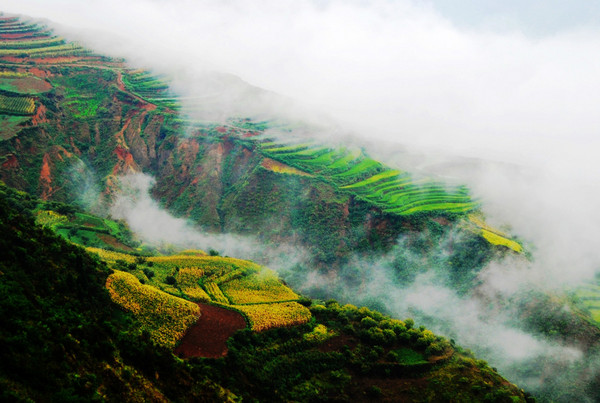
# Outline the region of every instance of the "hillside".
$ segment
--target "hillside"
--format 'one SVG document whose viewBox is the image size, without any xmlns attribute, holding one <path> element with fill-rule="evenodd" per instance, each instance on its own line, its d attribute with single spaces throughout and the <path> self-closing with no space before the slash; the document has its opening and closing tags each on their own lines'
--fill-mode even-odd
<svg viewBox="0 0 600 403">
<path fill-rule="evenodd" d="M 181 99 L 171 90 L 169 78 L 99 54 L 57 35 L 46 26 L 20 18 L 0 15 L 0 177 L 9 215 L 26 215 L 20 236 L 15 229 L 3 239 L 7 250 L 28 251 L 36 245 L 61 245 L 39 249 L 46 266 L 70 268 L 40 294 L 24 282 L 10 283 L 7 293 L 23 294 L 28 301 L 50 298 L 48 303 L 71 320 L 60 329 L 89 327 L 112 353 L 97 356 L 95 343 L 73 330 L 74 346 L 49 336 L 44 358 L 55 366 L 54 346 L 82 357 L 82 366 L 70 361 L 51 379 L 29 386 L 37 371 L 29 368 L 6 380 L 18 396 L 35 399 L 47 393 L 39 386 L 46 382 L 55 394 L 66 390 L 85 399 L 100 392 L 119 400 L 141 389 L 137 398 L 181 400 L 187 387 L 194 398 L 210 400 L 217 396 L 269 399 L 275 391 L 279 400 L 316 400 L 320 395 L 347 401 L 353 396 L 389 400 L 398 395 L 408 400 L 503 400 L 524 395 L 484 364 L 445 339 L 400 318 L 409 315 L 461 344 L 460 334 L 440 315 L 396 304 L 394 291 L 411 291 L 420 278 L 451 291 L 456 297 L 444 305 L 466 301 L 483 308 L 469 322 L 506 326 L 523 332 L 533 343 L 581 353 L 581 361 L 555 361 L 548 355 L 506 366 L 510 381 L 523 380 L 544 401 L 569 401 L 598 398 L 599 373 L 594 370 L 600 345 L 600 281 L 573 290 L 525 291 L 507 297 L 487 287 L 485 268 L 504 260 L 519 267 L 531 262 L 534 246 L 512 236 L 509 228 L 489 226 L 480 203 L 466 186 L 388 166 L 354 144 L 332 144 L 310 124 L 236 116 L 217 122 L 192 119 L 207 106 L 203 97 Z M 192 224 L 189 228 L 207 236 L 191 250 L 185 251 L 174 241 L 148 242 L 144 228 L 137 231 L 113 215 L 116 202 L 125 194 L 135 201 L 145 200 L 147 190 L 161 209 Z M 77 301 L 60 309 L 49 290 L 63 290 L 68 301 L 86 297 L 71 287 L 78 276 L 79 258 L 86 262 L 90 300 L 100 316 L 85 319 Z M 43 318 L 31 308 L 31 319 L 10 318 L 28 333 L 45 334 Z M 229 253 L 227 247 L 240 240 L 250 240 L 253 257 Z M 146 178 L 150 188 L 128 195 L 127 177 Z M 281 266 L 273 266 L 287 283 L 262 266 L 274 256 Z M 16 367 L 38 353 L 25 354 L 9 361 Z M 20 273 L 26 263 L 12 256 L 13 273 Z M 10 246 L 38 237 L 42 237 L 26 248 Z M 497 346 L 485 344 L 477 353 L 487 354 Z M 427 290 L 417 297 L 435 299 Z M 14 339 L 15 351 L 26 344 Z M 81 380 L 82 374 L 93 374 L 97 378 Z M 83 246 L 86 251 L 73 247 L 64 240 Z M 202 335 L 211 333 L 211 342 L 205 343 Z M 160 227 L 155 232 L 174 233 Z M 171 384 L 179 376 L 182 385 Z"/>
<path fill-rule="evenodd" d="M 157 180 L 152 193 L 163 205 L 178 216 L 188 217 L 205 229 L 218 232 L 227 231 L 257 235 L 263 239 L 299 243 L 312 251 L 313 263 L 319 265 L 341 264 L 352 252 L 389 248 L 399 236 L 427 230 L 435 221 L 443 223 L 438 230 L 448 233 L 459 221 L 469 225 L 468 237 L 520 249 L 503 240 L 503 235 L 479 222 L 468 220 L 466 213 L 478 210 L 466 187 L 452 186 L 392 169 L 371 158 L 359 149 L 348 149 L 318 144 L 297 138 L 292 127 L 273 122 L 254 123 L 247 119 L 231 119 L 226 123 L 197 122 L 187 117 L 165 79 L 129 67 L 123 62 L 92 54 L 80 46 L 56 37 L 46 28 L 5 17 L 0 30 L 0 64 L 3 70 L 2 94 L 16 106 L 4 110 L 2 127 L 6 127 L 0 147 L 1 162 L 0 177 L 7 184 L 40 196 L 44 200 L 71 202 L 102 212 L 111 201 L 120 175 L 136 172 L 150 173 Z M 202 108 L 202 104 L 187 99 L 186 107 Z"/>
<path fill-rule="evenodd" d="M 82 249 L 34 223 L 30 208 L 37 201 L 3 186 L 0 192 L 0 229 L 4 235 L 1 239 L 0 284 L 4 298 L 0 302 L 0 340 L 3 346 L 0 367 L 1 399 L 13 401 L 65 401 L 70 400 L 237 401 L 236 397 L 266 399 L 273 401 L 328 399 L 348 401 L 359 395 L 363 400 L 394 401 L 400 400 L 423 401 L 455 399 L 461 400 L 524 401 L 523 394 L 480 360 L 476 360 L 422 327 L 416 328 L 411 320 L 393 320 L 377 312 L 331 301 L 308 309 L 298 304 L 306 313 L 303 325 L 290 326 L 293 322 L 270 322 L 268 330 L 253 320 L 252 311 L 245 311 L 241 305 L 234 308 L 244 313 L 250 328 L 236 333 L 228 345 L 228 355 L 217 359 L 180 361 L 170 351 L 181 334 L 170 340 L 164 339 L 175 330 L 174 324 L 186 315 L 183 304 L 196 308 L 190 312 L 192 321 L 183 322 L 183 331 L 209 310 L 147 285 L 143 287 L 133 274 L 112 270 Z M 228 298 L 242 304 L 249 297 L 267 302 L 266 307 L 283 304 L 279 299 L 299 298 L 283 285 L 277 286 L 270 277 L 259 279 L 265 286 L 262 293 L 234 283 L 240 267 L 255 271 L 258 267 L 248 262 L 190 254 L 174 258 L 164 257 L 147 258 L 157 272 L 186 259 L 193 261 L 198 270 L 216 269 L 221 277 L 229 275 Z M 184 268 L 180 268 L 175 294 L 198 295 L 186 288 Z M 287 318 L 275 308 L 273 318 Z M 140 291 L 116 284 L 121 280 Z"/>
</svg>

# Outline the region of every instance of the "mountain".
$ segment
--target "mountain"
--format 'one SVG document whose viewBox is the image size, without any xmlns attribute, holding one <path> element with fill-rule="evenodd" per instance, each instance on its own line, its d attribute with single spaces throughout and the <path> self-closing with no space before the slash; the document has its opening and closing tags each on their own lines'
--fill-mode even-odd
<svg viewBox="0 0 600 403">
<path fill-rule="evenodd" d="M 396 401 L 400 399 L 415 401 L 455 399 L 461 400 L 524 401 L 523 393 L 499 376 L 495 370 L 422 327 L 416 328 L 411 320 L 393 320 L 377 312 L 331 301 L 308 309 L 294 302 L 277 303 L 278 299 L 299 298 L 279 282 L 269 284 L 258 297 L 275 301 L 269 305 L 243 305 L 243 301 L 254 294 L 245 285 L 232 285 L 231 272 L 240 277 L 239 268 L 255 271 L 261 268 L 249 262 L 204 255 L 198 251 L 177 257 L 141 257 L 91 248 L 106 259 L 117 257 L 109 266 L 81 248 L 68 242 L 50 230 L 48 205 L 27 195 L 1 185 L 0 190 L 0 227 L 2 231 L 0 261 L 0 287 L 3 297 L 0 302 L 0 339 L 3 346 L 0 359 L 0 380 L 2 401 L 236 401 L 240 398 L 279 401 L 352 400 L 361 395 L 361 400 Z M 212 359 L 182 361 L 171 353 L 174 342 L 182 336 L 173 333 L 187 312 L 184 305 L 194 307 L 181 333 L 200 317 L 215 315 L 216 305 L 197 306 L 190 302 L 141 283 L 136 276 L 147 280 L 163 277 L 162 271 L 190 261 L 198 268 L 178 268 L 177 281 L 187 297 L 197 297 L 202 290 L 195 281 L 185 288 L 185 277 L 225 264 L 218 272 L 230 277 L 226 292 L 237 297 L 252 328 L 236 333 L 226 346 L 217 347 L 209 324 L 197 332 L 188 332 L 177 350 L 183 357 L 216 357 Z M 285 307 L 308 316 L 296 322 L 281 309 Z M 249 280 L 255 287 L 266 279 L 258 277 Z M 34 224 L 34 213 L 44 223 L 44 227 Z M 151 267 L 138 270 L 135 261 Z M 227 280 L 214 280 L 214 289 Z M 240 316 L 242 329 L 246 327 L 246 321 Z M 204 294 L 206 302 L 215 297 Z M 224 323 L 218 323 L 216 329 L 222 330 Z"/>
<path fill-rule="evenodd" d="M 69 389 L 76 397 L 104 393 L 104 378 L 99 369 L 108 364 L 117 375 L 115 399 L 133 395 L 134 385 L 146 385 L 141 396 L 182 400 L 183 388 L 170 382 L 180 370 L 185 384 L 207 400 L 226 395 L 269 399 L 274 392 L 280 400 L 314 400 L 320 395 L 343 400 L 353 396 L 434 400 L 506 400 L 509 395 L 523 399 L 523 395 L 480 361 L 463 354 L 460 349 L 420 327 L 402 325 L 376 311 L 344 305 L 352 294 L 368 296 L 358 301 L 392 314 L 382 288 L 371 294 L 363 292 L 377 285 L 382 270 L 391 273 L 396 288 L 411 288 L 416 279 L 429 275 L 459 295 L 479 301 L 490 315 L 509 305 L 520 319 L 517 324 L 538 337 L 582 350 L 593 365 L 600 338 L 595 303 L 600 297 L 596 284 L 579 291 L 579 297 L 528 293 L 508 302 L 486 292 L 480 273 L 489 263 L 508 258 L 521 263 L 531 258 L 525 243 L 487 223 L 480 206 L 466 187 L 387 166 L 357 146 L 333 144 L 316 135 L 323 129 L 307 123 L 235 116 L 216 122 L 194 119 L 211 106 L 204 97 L 181 99 L 170 89 L 169 79 L 95 53 L 55 35 L 48 27 L 4 15 L 0 19 L 0 179 L 8 186 L 41 198 L 41 202 L 4 187 L 14 208 L 32 210 L 38 223 L 73 242 L 101 255 L 104 264 L 75 248 L 73 254 L 89 260 L 94 283 L 102 318 L 89 318 L 91 329 L 100 323 L 109 322 L 115 331 L 102 337 L 113 353 L 98 356 L 87 338 L 78 339 L 87 366 L 62 368 L 66 384 L 47 379 L 56 394 Z M 141 308 L 163 299 L 173 306 L 190 307 L 185 301 L 218 304 L 241 314 L 253 330 L 262 330 L 253 319 L 247 300 L 233 300 L 231 295 L 256 286 L 263 305 L 292 304 L 288 314 L 273 314 L 280 319 L 303 312 L 308 321 L 284 322 L 263 332 L 241 331 L 230 340 L 228 356 L 211 361 L 192 359 L 182 363 L 169 352 L 181 333 L 162 343 L 163 316 L 150 320 Z M 175 246 L 148 244 L 144 226 L 128 228 L 119 218 L 128 219 L 132 210 L 142 211 L 146 189 L 163 209 L 194 224 L 212 243 L 196 247 L 228 251 L 222 233 L 251 238 L 254 258 L 287 263 L 281 270 L 289 284 L 314 298 L 341 297 L 343 303 L 317 301 L 311 305 L 288 287 L 256 285 L 254 264 L 236 262 L 201 252 L 186 257 Z M 538 394 L 543 398 L 562 399 L 593 395 L 599 377 L 576 374 L 577 382 L 569 380 L 569 386 L 551 381 Z M 18 396 L 38 399 L 45 393 L 37 385 L 29 389 L 32 373 L 7 381 Z M 530 364 L 519 369 L 520 379 L 554 379 L 553 363 L 545 366 Z M 26 294 L 31 301 L 47 297 L 25 285 L 6 292 Z M 22 323 L 26 332 L 36 333 L 44 323 L 39 316 Z M 77 329 L 80 312 L 76 302 L 66 316 L 75 319 L 67 325 Z M 125 193 L 131 202 L 126 212 L 115 208 Z M 102 290 L 107 280 L 113 300 L 129 313 L 122 313 Z M 59 267 L 73 267 L 52 255 L 43 258 Z M 144 186 L 131 190 L 131 178 L 143 178 Z M 62 243 L 56 237 L 39 239 L 38 244 Z M 96 374 L 96 381 L 80 381 L 81 374 Z M 69 287 L 50 284 L 49 289 L 72 291 Z M 22 241 L 5 238 L 8 249 Z M 30 225 L 24 238 L 41 230 Z M 28 270 L 13 262 L 14 273 Z M 289 298 L 278 299 L 275 287 Z M 153 358 L 144 363 L 141 351 Z M 76 301 L 85 295 L 65 296 Z M 190 328 L 184 317 L 181 329 Z M 163 258 L 179 262 L 169 266 Z M 199 314 L 192 308 L 187 318 Z M 224 272 L 210 271 L 218 265 Z"/>
</svg>

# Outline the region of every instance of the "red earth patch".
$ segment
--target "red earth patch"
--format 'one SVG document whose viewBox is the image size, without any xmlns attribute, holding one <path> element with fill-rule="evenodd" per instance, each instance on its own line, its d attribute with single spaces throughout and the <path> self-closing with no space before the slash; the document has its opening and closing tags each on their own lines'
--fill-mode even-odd
<svg viewBox="0 0 600 403">
<path fill-rule="evenodd" d="M 218 358 L 225 356 L 227 352 L 226 340 L 230 337 L 238 330 L 246 328 L 246 321 L 240 313 L 216 306 L 206 304 L 198 303 L 201 310 L 201 315 L 198 321 L 190 327 L 182 339 L 180 344 L 174 351 L 177 355 L 183 358 L 197 357 Z"/>
</svg>

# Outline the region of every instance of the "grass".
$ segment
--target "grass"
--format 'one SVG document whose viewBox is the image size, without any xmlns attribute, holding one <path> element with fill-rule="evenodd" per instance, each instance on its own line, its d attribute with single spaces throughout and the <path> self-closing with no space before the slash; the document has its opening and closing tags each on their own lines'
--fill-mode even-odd
<svg viewBox="0 0 600 403">
<path fill-rule="evenodd" d="M 76 99 L 73 99 L 66 102 L 65 105 L 73 107 L 75 109 L 75 113 L 73 113 L 73 116 L 79 118 L 85 118 L 97 116 L 96 115 L 102 101 L 103 100 L 92 98 L 80 98 Z"/>
<path fill-rule="evenodd" d="M 175 109 L 179 109 L 180 105 L 179 100 L 170 90 L 169 84 L 164 77 L 157 76 L 143 70 L 131 70 L 126 72 L 122 76 L 123 82 L 128 91 L 151 103 L 164 108 Z"/>
<path fill-rule="evenodd" d="M 15 41 L 5 40 L 0 41 L 0 49 L 32 49 L 36 48 L 54 46 L 66 44 L 65 43 L 64 39 L 59 37 L 52 37 L 48 38 L 38 38 L 30 40 Z"/>
<path fill-rule="evenodd" d="M 31 120 L 31 117 L 25 116 L 0 116 L 0 140 L 8 140 L 18 135 L 18 134 L 23 128 L 22 124 L 27 122 Z"/>
<path fill-rule="evenodd" d="M 219 287 L 215 282 L 209 281 L 204 283 L 204 289 L 209 296 L 210 296 L 212 300 L 219 303 L 228 305 L 230 302 L 226 296 L 223 293 Z"/>
<path fill-rule="evenodd" d="M 397 362 L 404 365 L 413 365 L 424 364 L 428 363 L 422 354 L 418 352 L 413 349 L 407 348 L 401 348 L 394 350 L 390 351 L 389 356 Z"/>
<path fill-rule="evenodd" d="M 47 92 L 52 88 L 47 82 L 36 77 L 29 76 L 21 77 L 0 76 L 0 90 L 21 94 L 30 95 L 35 95 Z"/>
<path fill-rule="evenodd" d="M 26 49 L 14 49 L 0 48 L 0 56 L 10 56 L 43 57 L 66 55 L 70 55 L 76 53 L 88 53 L 80 46 L 73 43 L 69 43 L 65 44 L 58 44 Z"/>
<path fill-rule="evenodd" d="M 523 253 L 523 246 L 515 240 L 510 239 L 510 236 L 504 232 L 497 229 L 487 224 L 480 214 L 469 214 L 468 217 L 467 227 L 470 227 L 471 232 L 477 233 L 493 245 L 503 246 L 512 250 L 518 253 Z"/>
</svg>

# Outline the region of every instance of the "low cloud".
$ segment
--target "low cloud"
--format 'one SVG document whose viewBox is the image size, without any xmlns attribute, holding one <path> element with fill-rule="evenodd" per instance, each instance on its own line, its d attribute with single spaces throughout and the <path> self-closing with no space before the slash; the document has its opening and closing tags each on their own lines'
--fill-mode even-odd
<svg viewBox="0 0 600 403">
<path fill-rule="evenodd" d="M 117 178 L 118 185 L 109 212 L 112 218 L 125 220 L 136 235 L 143 241 L 154 246 L 165 246 L 172 245 L 179 248 L 190 248 L 208 250 L 213 249 L 224 255 L 251 260 L 266 265 L 280 267 L 289 267 L 308 255 L 299 247 L 283 244 L 266 244 L 251 237 L 232 234 L 217 234 L 205 232 L 191 224 L 188 220 L 175 217 L 163 208 L 150 197 L 150 190 L 156 181 L 150 176 L 145 174 L 137 173 L 123 176 Z"/>
</svg>

